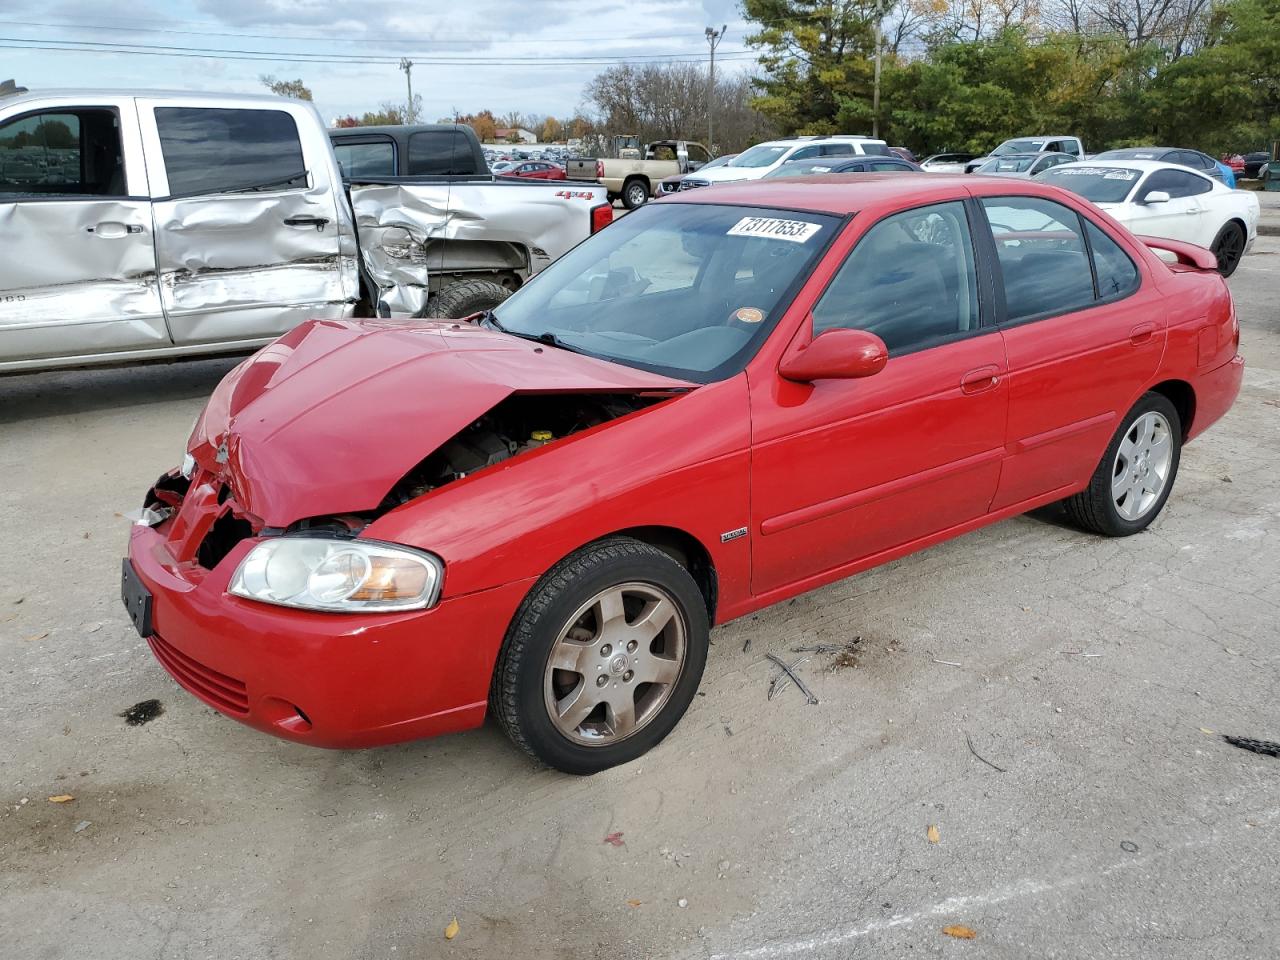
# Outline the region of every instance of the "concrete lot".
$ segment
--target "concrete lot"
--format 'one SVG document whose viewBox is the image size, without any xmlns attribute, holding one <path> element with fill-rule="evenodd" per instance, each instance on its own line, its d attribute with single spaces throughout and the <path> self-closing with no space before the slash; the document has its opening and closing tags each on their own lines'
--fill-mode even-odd
<svg viewBox="0 0 1280 960">
<path fill-rule="evenodd" d="M 324 752 L 278 742 L 216 715 L 175 686 L 134 633 L 116 600 L 126 512 L 160 471 L 176 462 L 193 416 L 230 361 L 0 379 L 0 506 L 6 549 L 0 553 L 0 954 L 7 958 L 509 958 L 860 957 L 1272 959 L 1280 936 L 1275 900 L 1280 844 L 1280 760 L 1232 748 L 1200 728 L 1280 741 L 1280 240 L 1265 237 L 1232 281 L 1244 320 L 1245 392 L 1228 418 L 1186 450 L 1177 487 L 1163 516 L 1147 534 L 1116 542 L 1083 535 L 1048 514 L 1006 522 L 717 630 L 701 695 L 674 735 L 640 762 L 585 780 L 538 769 L 490 727 L 461 736 L 360 753 Z M 863 636 L 856 666 L 829 673 L 821 656 L 801 668 L 821 703 L 808 707 L 793 688 L 769 703 L 767 651 Z M 119 712 L 154 696 L 165 713 L 145 727 L 126 726 Z M 974 928 L 973 942 L 943 935 L 949 923 Z M 441 931 L 456 914 L 462 932 L 447 944 Z"/>
</svg>

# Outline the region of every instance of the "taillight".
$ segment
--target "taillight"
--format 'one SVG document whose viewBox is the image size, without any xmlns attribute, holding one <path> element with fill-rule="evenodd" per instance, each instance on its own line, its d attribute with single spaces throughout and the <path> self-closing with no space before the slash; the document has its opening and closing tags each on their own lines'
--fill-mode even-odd
<svg viewBox="0 0 1280 960">
<path fill-rule="evenodd" d="M 604 165 L 603 160 L 598 159 L 596 165 L 596 175 L 597 179 L 603 179 L 605 175 Z"/>
<path fill-rule="evenodd" d="M 590 232 L 593 234 L 607 226 L 612 222 L 613 216 L 613 209 L 611 204 L 606 203 L 593 207 L 590 212 L 591 220 Z"/>
</svg>

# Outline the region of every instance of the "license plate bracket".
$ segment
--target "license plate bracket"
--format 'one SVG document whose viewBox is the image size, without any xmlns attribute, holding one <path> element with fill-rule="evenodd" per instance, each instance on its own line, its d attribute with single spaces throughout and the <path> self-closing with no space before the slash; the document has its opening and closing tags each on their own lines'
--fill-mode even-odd
<svg viewBox="0 0 1280 960">
<path fill-rule="evenodd" d="M 130 560 L 126 558 L 122 560 L 121 599 L 129 616 L 140 636 L 147 638 L 154 634 L 152 619 L 153 598 L 151 593 L 138 577 Z"/>
</svg>

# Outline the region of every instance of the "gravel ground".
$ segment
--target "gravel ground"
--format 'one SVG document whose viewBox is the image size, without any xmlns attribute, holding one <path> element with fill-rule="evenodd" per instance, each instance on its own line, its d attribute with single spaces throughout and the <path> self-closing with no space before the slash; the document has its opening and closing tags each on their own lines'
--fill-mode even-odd
<svg viewBox="0 0 1280 960">
<path fill-rule="evenodd" d="M 1280 607 L 1280 239 L 1263 238 L 1232 281 L 1244 319 L 1245 391 L 1230 416 L 1186 450 L 1176 491 L 1149 533 L 1117 542 L 1079 534 L 1050 511 L 1005 522 L 716 630 L 701 695 L 673 736 L 640 762 L 583 780 L 537 768 L 489 726 L 465 735 L 364 752 L 326 752 L 275 741 L 216 715 L 172 684 L 133 632 L 116 599 L 126 512 L 160 471 L 174 463 L 202 400 L 232 360 L 0 379 L 0 509 L 8 546 L 0 557 L 0 929 L 6 958 L 472 958 L 895 957 L 1271 959 L 1280 931 L 1274 904 L 1280 827 L 1280 761 L 1230 747 L 1205 729 L 1280 741 L 1278 630 Z M 801 668 L 821 703 L 809 707 L 793 688 L 769 703 L 767 652 L 861 636 L 854 657 L 835 670 L 819 655 Z M 127 726 L 120 712 L 155 697 L 165 712 L 146 726 Z M 972 942 L 942 933 L 955 923 L 977 931 Z M 461 932 L 449 943 L 441 933 L 455 915 Z"/>
</svg>

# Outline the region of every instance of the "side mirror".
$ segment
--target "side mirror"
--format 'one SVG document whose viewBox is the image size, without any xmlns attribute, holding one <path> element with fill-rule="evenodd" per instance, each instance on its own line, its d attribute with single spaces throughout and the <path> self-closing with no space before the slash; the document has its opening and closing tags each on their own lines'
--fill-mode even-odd
<svg viewBox="0 0 1280 960">
<path fill-rule="evenodd" d="M 1169 194 L 1164 191 L 1152 191 L 1145 196 L 1143 203 L 1148 204 L 1155 204 L 1168 202 L 1171 199 Z"/>
<path fill-rule="evenodd" d="M 803 383 L 826 379 L 856 379 L 874 375 L 884 368 L 888 359 L 887 347 L 879 337 L 867 331 L 838 328 L 822 333 L 806 346 L 788 353 L 779 366 L 779 375 L 788 380 Z"/>
</svg>

